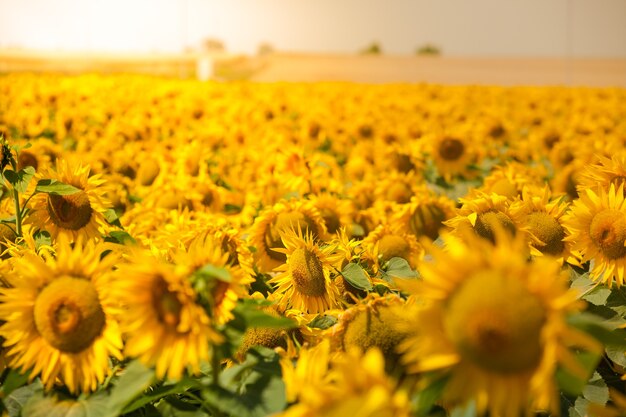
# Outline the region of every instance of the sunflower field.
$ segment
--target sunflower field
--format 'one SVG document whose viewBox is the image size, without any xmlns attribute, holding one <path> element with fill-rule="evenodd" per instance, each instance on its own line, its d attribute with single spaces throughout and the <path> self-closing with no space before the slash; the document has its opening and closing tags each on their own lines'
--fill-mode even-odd
<svg viewBox="0 0 626 417">
<path fill-rule="evenodd" d="M 188 416 L 252 417 L 553 416 L 626 416 L 626 89 L 449 86 L 402 84 L 204 82 L 133 75 L 79 76 L 12 74 L 0 76 L 0 121 L 2 182 L 0 205 L 0 398 L 3 416 L 43 417 Z"/>
</svg>

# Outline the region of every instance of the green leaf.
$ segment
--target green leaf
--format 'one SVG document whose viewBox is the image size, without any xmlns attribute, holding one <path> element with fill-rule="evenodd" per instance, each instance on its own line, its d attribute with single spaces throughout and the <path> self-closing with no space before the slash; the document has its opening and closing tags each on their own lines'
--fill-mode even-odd
<svg viewBox="0 0 626 417">
<path fill-rule="evenodd" d="M 54 195 L 71 195 L 81 191 L 80 189 L 68 184 L 52 179 L 42 179 L 38 181 L 36 188 L 36 192 L 46 193 Z"/>
<path fill-rule="evenodd" d="M 141 396 L 137 398 L 129 404 L 123 409 L 123 414 L 126 414 L 141 408 L 149 404 L 154 403 L 161 399 L 171 395 L 183 393 L 195 385 L 195 384 L 186 379 L 184 379 L 178 383 L 171 385 L 165 385 L 149 389 L 148 391 Z"/>
<path fill-rule="evenodd" d="M 207 264 L 195 271 L 194 275 L 199 278 L 206 279 L 210 280 L 210 279 L 214 278 L 227 283 L 231 282 L 232 280 L 230 273 L 226 268 L 220 267 L 211 264 Z"/>
<path fill-rule="evenodd" d="M 574 396 L 577 396 L 581 395 L 588 382 L 588 377 L 583 379 L 579 378 L 572 374 L 562 367 L 558 367 L 556 373 L 556 380 L 561 390 L 566 394 Z M 577 352 L 575 355 L 578 362 L 585 370 L 587 375 L 592 375 L 602 356 L 594 353 L 586 352 Z"/>
<path fill-rule="evenodd" d="M 19 388 L 23 387 L 28 382 L 29 374 L 28 372 L 22 374 L 19 370 L 13 369 L 9 369 L 7 373 L 0 386 L 0 398 L 5 398 L 14 391 Z"/>
<path fill-rule="evenodd" d="M 86 398 L 72 399 L 61 399 L 54 395 L 44 395 L 43 391 L 39 391 L 30 398 L 22 410 L 22 416 L 37 417 L 105 417 L 112 415 L 107 413 L 108 396 L 103 392 L 96 393 Z"/>
<path fill-rule="evenodd" d="M 35 174 L 35 168 L 29 166 L 16 172 L 12 170 L 8 169 L 4 171 L 4 175 L 8 182 L 12 184 L 15 189 L 16 190 L 21 193 L 25 193 L 32 178 Z"/>
<path fill-rule="evenodd" d="M 109 236 L 104 239 L 105 241 L 123 245 L 136 245 L 137 243 L 135 239 L 131 235 L 124 231 L 110 231 Z"/>
<path fill-rule="evenodd" d="M 400 278 L 415 278 L 419 275 L 413 270 L 405 259 L 398 257 L 393 257 L 388 262 L 388 266 L 386 272 L 389 276 Z"/>
<path fill-rule="evenodd" d="M 368 276 L 360 265 L 356 263 L 348 263 L 343 269 L 341 274 L 346 281 L 355 288 L 360 290 L 371 291 L 373 287 L 372 286 Z"/>
<path fill-rule="evenodd" d="M 319 315 L 310 322 L 308 326 L 312 328 L 316 328 L 325 330 L 335 325 L 339 321 L 336 317 L 328 315 Z"/>
<path fill-rule="evenodd" d="M 577 398 L 573 407 L 570 407 L 568 411 L 569 413 L 569 417 L 588 417 L 587 410 L 589 403 L 589 401 L 583 398 Z"/>
<path fill-rule="evenodd" d="M 279 316 L 274 316 L 266 313 L 260 309 L 260 305 L 252 302 L 253 300 L 240 300 L 233 310 L 234 314 L 242 319 L 245 323 L 246 327 L 269 328 L 278 328 L 287 329 L 297 327 L 297 323 L 295 321 L 285 317 Z"/>
<path fill-rule="evenodd" d="M 203 417 L 209 415 L 199 410 L 182 410 L 174 406 L 171 402 L 166 401 L 162 401 L 158 404 L 157 409 L 160 417 Z"/>
<path fill-rule="evenodd" d="M 583 313 L 569 316 L 567 320 L 568 324 L 590 335 L 605 345 L 612 345 L 626 347 L 626 329 L 613 328 L 610 323 L 608 323 L 603 319 L 590 313 Z"/>
<path fill-rule="evenodd" d="M 37 380 L 35 383 L 15 389 L 10 395 L 3 400 L 4 405 L 6 408 L 9 417 L 18 417 L 23 415 L 22 410 L 25 404 L 37 393 L 42 391 L 42 384 Z"/>
<path fill-rule="evenodd" d="M 35 242 L 35 247 L 37 250 L 42 246 L 50 246 L 52 245 L 52 241 L 51 236 L 49 232 L 44 230 L 38 230 L 38 231 L 34 233 L 33 237 Z"/>
<path fill-rule="evenodd" d="M 619 365 L 626 368 L 626 356 L 624 347 L 614 346 L 606 346 L 606 353 L 610 360 Z"/>
<path fill-rule="evenodd" d="M 416 412 L 417 416 L 428 416 L 435 403 L 439 400 L 449 379 L 449 376 L 444 376 L 433 381 L 426 387 L 417 394 L 417 407 Z"/>
<path fill-rule="evenodd" d="M 113 209 L 111 208 L 106 210 L 103 214 L 103 215 L 105 219 L 108 223 L 118 227 L 122 228 L 117 212 Z"/>
<path fill-rule="evenodd" d="M 450 413 L 450 417 L 476 417 L 477 415 L 476 405 L 474 400 L 472 400 L 467 403 L 463 405 L 457 407 L 453 409 Z"/>
<path fill-rule="evenodd" d="M 107 400 L 105 417 L 114 417 L 119 416 L 124 408 L 132 401 L 144 392 L 154 380 L 154 371 L 147 367 L 137 360 L 129 364 L 116 382 Z"/>
<path fill-rule="evenodd" d="M 608 402 L 609 398 L 609 390 L 606 383 L 598 372 L 596 371 L 591 378 L 588 383 L 583 390 L 583 394 L 584 398 L 592 402 L 597 404 L 604 405 Z"/>
</svg>

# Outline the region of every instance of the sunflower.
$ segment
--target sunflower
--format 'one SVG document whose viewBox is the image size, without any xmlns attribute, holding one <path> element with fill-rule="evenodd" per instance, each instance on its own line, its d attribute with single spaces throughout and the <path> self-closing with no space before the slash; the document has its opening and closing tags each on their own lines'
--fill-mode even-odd
<svg viewBox="0 0 626 417">
<path fill-rule="evenodd" d="M 200 372 L 200 363 L 209 360 L 212 345 L 221 341 L 221 337 L 212 329 L 209 316 L 196 301 L 197 296 L 186 277 L 187 268 L 176 268 L 145 253 L 136 253 L 131 263 L 121 265 L 117 272 L 118 279 L 114 283 L 113 291 L 124 309 L 124 313 L 120 315 L 120 325 L 127 339 L 124 353 L 131 357 L 138 357 L 140 361 L 149 366 L 155 366 L 157 378 L 180 379 L 187 367 L 194 373 Z"/>
<path fill-rule="evenodd" d="M 364 351 L 376 346 L 385 357 L 389 365 L 394 365 L 398 359 L 397 346 L 406 338 L 408 333 L 397 325 L 404 320 L 403 309 L 404 303 L 400 297 L 393 295 L 383 297 L 371 295 L 365 300 L 339 314 L 338 323 L 330 329 L 336 344 L 344 350 L 356 347 Z"/>
<path fill-rule="evenodd" d="M 252 277 L 244 272 L 242 268 L 231 266 L 228 259 L 232 256 L 228 249 L 223 247 L 224 238 L 210 233 L 205 233 L 192 240 L 187 250 L 175 250 L 172 257 L 176 265 L 188 267 L 188 274 L 193 274 L 209 265 L 212 270 L 221 270 L 228 273 L 229 280 L 222 280 L 214 276 L 208 276 L 205 289 L 210 293 L 205 296 L 210 302 L 212 309 L 210 313 L 211 319 L 217 324 L 223 324 L 233 318 L 232 311 L 236 304 L 238 299 L 247 296 L 249 284 L 253 281 Z"/>
<path fill-rule="evenodd" d="M 568 289 L 568 281 L 557 262 L 547 257 L 539 257 L 529 264 L 525 240 L 518 237 L 514 239 L 500 228 L 496 228 L 496 246 L 470 232 L 464 239 L 446 239 L 447 251 L 431 245 L 433 261 L 420 267 L 423 280 L 397 283 L 420 301 L 413 306 L 408 320 L 400 326 L 411 333 L 399 347 L 409 373 L 425 373 L 423 377 L 438 379 L 445 375 L 449 378 L 441 400 L 453 406 L 475 400 L 479 414 L 513 417 L 539 409 L 558 413 L 558 392 L 554 379 L 557 363 L 579 378 L 588 377 L 576 364 L 574 355 L 565 343 L 588 349 L 598 353 L 602 351 L 601 345 L 587 335 L 569 327 L 566 320 L 568 315 L 584 307 L 576 292 Z"/>
<path fill-rule="evenodd" d="M 441 135 L 436 137 L 432 140 L 430 153 L 440 175 L 448 181 L 457 175 L 470 176 L 471 172 L 467 167 L 477 159 L 470 140 L 463 135 Z"/>
<path fill-rule="evenodd" d="M 301 349 L 297 363 L 293 365 L 289 360 L 282 360 L 281 364 L 286 385 L 287 399 L 292 401 L 298 399 L 296 403 L 283 412 L 276 415 L 278 417 L 311 417 L 318 416 L 339 417 L 349 415 L 364 417 L 391 416 L 407 417 L 411 415 L 411 408 L 407 393 L 399 387 L 384 371 L 384 357 L 378 349 L 373 348 L 364 353 L 358 349 L 351 349 L 346 353 L 335 355 L 331 353 L 328 341 L 324 341 L 314 347 Z"/>
<path fill-rule="evenodd" d="M 341 228 L 351 228 L 353 218 L 355 210 L 354 206 L 351 200 L 343 199 L 332 195 L 328 193 L 322 193 L 324 194 L 317 195 L 311 200 L 313 205 L 319 212 L 323 219 L 327 229 L 330 234 L 335 234 L 339 232 Z"/>
<path fill-rule="evenodd" d="M 443 222 L 453 217 L 455 213 L 455 206 L 453 201 L 443 196 L 437 196 L 429 191 L 423 191 L 411 199 L 410 203 L 402 206 L 392 217 L 391 222 L 395 227 L 410 231 L 415 237 L 420 238 L 424 236 L 432 240 L 437 239 L 441 230 L 446 228 Z"/>
<path fill-rule="evenodd" d="M 319 212 L 310 202 L 290 200 L 291 201 L 283 201 L 265 209 L 259 216 L 252 227 L 249 242 L 255 249 L 256 264 L 261 272 L 268 272 L 284 263 L 286 259 L 285 253 L 275 249 L 285 248 L 281 235 L 290 228 L 300 228 L 304 234 L 311 234 L 313 238 L 322 240 L 326 238 L 327 230 L 323 219 Z"/>
<path fill-rule="evenodd" d="M 383 224 L 378 226 L 363 240 L 362 244 L 365 249 L 365 257 L 370 260 L 373 265 L 374 271 L 378 271 L 382 263 L 396 257 L 402 258 L 406 260 L 412 268 L 416 268 L 423 254 L 423 248 L 414 235 L 394 226 L 390 224 Z"/>
<path fill-rule="evenodd" d="M 523 189 L 532 186 L 538 190 L 542 182 L 540 174 L 544 174 L 541 169 L 534 167 L 532 168 L 525 164 L 514 162 L 510 162 L 505 165 L 497 167 L 485 178 L 480 190 L 489 194 L 493 193 L 507 197 L 512 201 L 522 196 Z"/>
<path fill-rule="evenodd" d="M 335 253 L 335 246 L 329 245 L 320 247 L 315 241 L 311 232 L 288 230 L 282 233 L 282 241 L 285 249 L 275 249 L 286 256 L 286 262 L 275 270 L 281 273 L 270 279 L 269 283 L 275 285 L 276 289 L 270 298 L 277 301 L 281 307 L 297 309 L 309 313 L 321 313 L 338 305 L 339 292 L 335 283 L 331 278 L 331 270 L 338 267 L 343 255 Z"/>
<path fill-rule="evenodd" d="M 0 288 L 0 319 L 4 323 L 0 328 L 0 335 L 6 339 L 4 345 L 8 350 L 10 366 L 30 372 L 29 380 L 39 376 L 47 389 L 51 388 L 58 378 L 74 393 L 94 391 L 109 372 L 109 357 L 113 356 L 121 360 L 122 339 L 114 315 L 117 303 L 109 290 L 111 268 L 119 260 L 112 252 L 102 258 L 103 253 L 107 248 L 103 244 L 83 243 L 82 239 L 77 240 L 72 247 L 65 237 L 60 237 L 56 246 L 56 258 L 43 259 L 31 253 L 17 260 L 15 273 L 10 276 L 11 288 Z"/>
<path fill-rule="evenodd" d="M 457 210 L 456 216 L 444 222 L 444 224 L 452 228 L 454 233 L 464 236 L 466 231 L 471 229 L 478 235 L 490 241 L 494 242 L 494 229 L 500 227 L 514 235 L 521 229 L 521 225 L 517 224 L 515 218 L 510 211 L 510 200 L 505 196 L 478 192 L 471 198 L 463 198 L 459 199 L 463 204 L 461 208 Z"/>
<path fill-rule="evenodd" d="M 106 190 L 103 186 L 104 182 L 99 175 L 90 175 L 90 167 L 77 165 L 71 166 L 66 160 L 57 160 L 56 170 L 45 170 L 35 176 L 36 180 L 45 179 L 53 179 L 76 187 L 80 191 L 67 195 L 62 195 L 42 193 L 35 194 L 31 201 L 30 210 L 24 221 L 38 229 L 48 231 L 54 239 L 60 236 L 67 236 L 72 242 L 80 236 L 87 238 L 98 238 L 107 232 L 110 227 L 103 215 L 107 208 L 108 204 L 104 197 Z"/>
<path fill-rule="evenodd" d="M 561 199 L 551 199 L 549 187 L 545 186 L 540 195 L 534 194 L 528 189 L 524 189 L 522 200 L 511 207 L 511 213 L 518 223 L 525 226 L 530 237 L 529 243 L 532 255 L 537 256 L 547 255 L 558 258 L 561 263 L 569 258 L 571 253 L 571 242 L 565 241 L 566 231 L 564 224 L 564 216 L 570 204 Z M 569 260 L 576 264 L 575 257 Z"/>
<path fill-rule="evenodd" d="M 626 266 L 626 202 L 623 194 L 624 184 L 617 188 L 611 183 L 609 190 L 600 189 L 598 193 L 592 189 L 586 189 L 579 199 L 574 201 L 570 212 L 566 214 L 564 222 L 569 234 L 564 241 L 573 243 L 573 249 L 581 251 L 584 261 L 593 260 L 594 264 L 590 274 L 591 280 L 606 283 L 610 288 L 614 282 L 619 286 L 623 285 Z"/>
<path fill-rule="evenodd" d="M 589 188 L 594 189 L 597 193 L 601 188 L 608 192 L 611 185 L 614 185 L 616 189 L 621 185 L 626 184 L 626 153 L 622 152 L 614 155 L 610 158 L 601 156 L 597 156 L 598 160 L 595 164 L 588 165 L 585 169 L 581 171 L 578 179 L 579 181 L 576 186 L 579 194 Z"/>
</svg>

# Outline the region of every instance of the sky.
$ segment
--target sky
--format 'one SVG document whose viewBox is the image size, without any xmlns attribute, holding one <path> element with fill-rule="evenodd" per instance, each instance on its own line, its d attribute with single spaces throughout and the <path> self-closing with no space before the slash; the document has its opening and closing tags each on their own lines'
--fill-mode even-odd
<svg viewBox="0 0 626 417">
<path fill-rule="evenodd" d="M 13 47 L 53 50 L 123 52 L 180 52 L 186 47 L 197 47 L 204 38 L 220 38 L 231 52 L 254 53 L 261 42 L 268 42 L 278 50 L 332 53 L 352 53 L 375 41 L 389 54 L 412 54 L 418 46 L 428 43 L 438 46 L 447 56 L 601 57 L 626 58 L 626 0 L 105 0 L 0 0 L 0 48 Z"/>
</svg>

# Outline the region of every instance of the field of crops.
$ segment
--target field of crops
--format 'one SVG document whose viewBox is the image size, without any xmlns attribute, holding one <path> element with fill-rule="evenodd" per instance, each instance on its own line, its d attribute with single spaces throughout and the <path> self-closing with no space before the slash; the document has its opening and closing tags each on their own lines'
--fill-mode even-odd
<svg viewBox="0 0 626 417">
<path fill-rule="evenodd" d="M 13 74 L 0 76 L 1 186 L 0 336 L 3 340 L 0 391 L 3 415 L 31 417 L 196 416 L 247 417 L 273 415 L 284 417 L 474 416 L 513 417 L 522 415 L 619 416 L 626 414 L 626 290 L 626 89 L 443 86 L 423 84 L 275 83 L 215 83 L 131 75 L 73 76 Z"/>
</svg>

